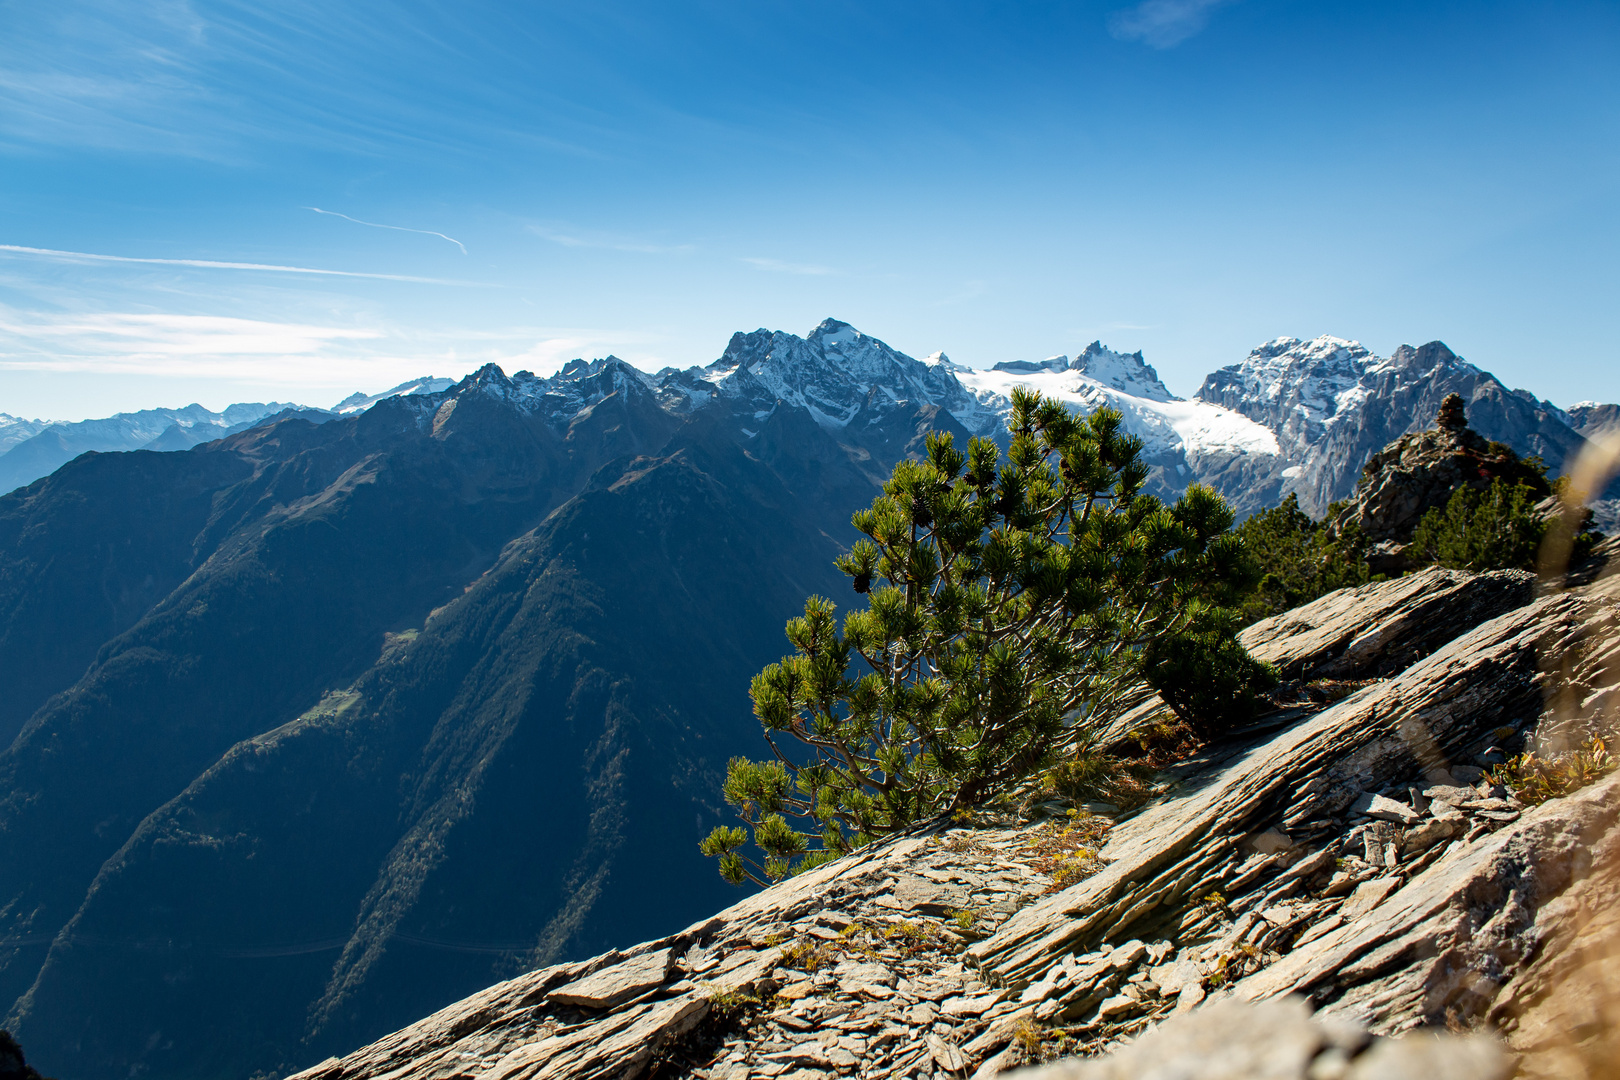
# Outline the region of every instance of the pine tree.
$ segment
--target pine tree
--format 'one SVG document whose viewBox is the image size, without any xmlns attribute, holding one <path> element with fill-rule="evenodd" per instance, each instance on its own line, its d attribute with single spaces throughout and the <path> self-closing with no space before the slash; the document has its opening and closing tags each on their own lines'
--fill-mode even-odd
<svg viewBox="0 0 1620 1080">
<path fill-rule="evenodd" d="M 1299 506 L 1297 494 L 1291 493 L 1280 506 L 1251 515 L 1234 530 L 1257 568 L 1259 583 L 1243 600 L 1239 608 L 1245 624 L 1301 605 L 1337 589 L 1366 583 L 1372 578 L 1365 559 L 1367 543 L 1353 521 L 1341 527 L 1337 535 L 1327 526 L 1344 504 L 1331 505 L 1323 521 L 1312 520 Z"/>
<path fill-rule="evenodd" d="M 1484 490 L 1466 486 L 1456 489 L 1444 507 L 1431 508 L 1420 521 L 1413 535 L 1412 552 L 1418 562 L 1474 571 L 1507 568 L 1533 569 L 1540 544 L 1547 530 L 1547 523 L 1534 508 L 1539 493 L 1525 484 L 1511 484 L 1497 478 Z"/>
<path fill-rule="evenodd" d="M 773 756 L 767 761 L 731 760 L 724 793 L 747 827 L 719 827 L 701 844 L 730 882 L 775 880 L 918 822 L 982 803 L 1064 757 L 1082 751 L 1138 679 L 1154 680 L 1174 708 L 1243 708 L 1245 695 L 1270 676 L 1237 646 L 1230 604 L 1250 582 L 1230 510 L 1215 492 L 1194 484 L 1173 507 L 1142 494 L 1141 441 L 1122 432 L 1120 413 L 1103 409 L 1079 419 L 1058 402 L 1018 389 L 1009 419 L 1011 443 L 1003 462 L 995 443 L 975 437 L 963 454 L 948 435 L 929 435 L 926 461 L 901 461 L 871 507 L 852 519 L 865 538 L 837 563 L 867 603 L 838 622 L 832 601 L 814 596 L 786 629 L 794 653 L 756 675 L 750 693 Z M 1210 694 L 1187 693 L 1187 682 L 1211 678 L 1211 665 L 1233 673 Z M 819 836 L 797 830 L 787 817 L 819 823 Z M 764 858 L 743 857 L 750 836 Z M 1170 663 L 1171 655 L 1203 660 Z"/>
</svg>

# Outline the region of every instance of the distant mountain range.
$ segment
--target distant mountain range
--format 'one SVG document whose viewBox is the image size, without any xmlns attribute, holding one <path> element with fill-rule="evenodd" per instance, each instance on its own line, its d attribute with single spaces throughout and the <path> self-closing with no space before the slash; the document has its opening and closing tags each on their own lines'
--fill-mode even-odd
<svg viewBox="0 0 1620 1080">
<path fill-rule="evenodd" d="M 718 794 L 727 757 L 759 750 L 747 679 L 786 650 L 781 628 L 810 592 L 855 601 L 831 560 L 855 538 L 848 518 L 931 429 L 1001 438 L 1011 388 L 1030 384 L 1082 405 L 1116 405 L 1147 446 L 1156 490 L 1168 496 L 1203 478 L 1252 511 L 1294 491 L 1314 510 L 1347 491 L 1368 449 L 1431 420 L 1445 392 L 1462 391 L 1480 432 L 1561 465 L 1580 445 L 1576 416 L 1507 388 L 1436 343 L 1380 359 L 1340 339 L 1278 339 L 1209 378 L 1194 400 L 1176 400 L 1140 356 L 1091 346 L 1077 356 L 972 371 L 939 356 L 917 360 L 832 319 L 804 337 L 766 330 L 736 334 L 711 366 L 646 374 L 616 359 L 572 362 L 549 379 L 488 366 L 452 385 L 424 379 L 311 416 L 260 413 L 254 425 L 175 453 L 87 453 L 0 499 L 0 758 L 0 1016 L 44 1072 L 88 1080 L 270 1076 L 344 1052 L 522 968 L 659 936 L 733 898 L 695 843 L 729 815 Z"/>
<path fill-rule="evenodd" d="M 196 404 L 177 409 L 151 409 L 78 422 L 49 422 L 21 419 L 0 413 L 0 491 L 9 491 L 47 475 L 77 456 L 88 451 L 105 452 L 143 449 L 159 451 L 181 450 L 240 431 L 284 411 L 317 412 L 287 403 L 236 403 L 218 414 Z"/>
<path fill-rule="evenodd" d="M 164 451 L 185 450 L 291 414 L 319 422 L 333 415 L 350 415 L 391 396 L 442 391 L 454 384 L 452 379 L 427 377 L 408 381 L 376 395 L 353 394 L 329 410 L 278 402 L 232 404 L 217 414 L 196 403 L 179 409 L 152 409 L 77 422 L 31 420 L 0 413 L 0 492 L 9 491 L 45 476 L 82 453 L 141 450 Z"/>
<path fill-rule="evenodd" d="M 736 336 L 723 357 L 710 366 L 641 376 L 666 407 L 680 413 L 682 388 L 701 383 L 805 408 L 819 425 L 845 428 L 870 394 L 942 408 L 973 434 L 998 436 L 1014 385 L 1029 386 L 1088 410 L 1105 404 L 1122 410 L 1128 427 L 1144 440 L 1156 491 L 1170 497 L 1194 479 L 1215 486 L 1245 515 L 1297 492 L 1303 508 L 1319 517 L 1333 501 L 1349 496 L 1364 460 L 1395 437 L 1428 424 L 1446 393 L 1462 393 L 1477 427 L 1560 470 L 1589 434 L 1620 424 L 1620 405 L 1583 402 L 1564 410 L 1523 390 L 1512 390 L 1436 341 L 1418 348 L 1403 346 L 1387 359 L 1375 356 L 1356 342 L 1332 337 L 1275 339 L 1253 350 L 1245 360 L 1212 373 L 1191 401 L 1172 395 L 1140 352 L 1121 354 L 1095 341 L 1077 356 L 1003 362 L 982 370 L 954 364 L 942 352 L 917 361 L 836 320 L 827 320 L 806 338 L 762 330 Z M 216 414 L 196 404 L 73 423 L 27 420 L 0 413 L 0 492 L 39 479 L 83 451 L 181 450 L 255 426 L 289 409 L 312 420 L 357 413 L 391 397 L 439 393 L 455 384 L 450 378 L 424 376 L 372 395 L 356 392 L 326 411 L 276 402 L 235 404 Z M 759 390 L 729 386 L 743 354 L 771 359 L 758 371 Z"/>
</svg>

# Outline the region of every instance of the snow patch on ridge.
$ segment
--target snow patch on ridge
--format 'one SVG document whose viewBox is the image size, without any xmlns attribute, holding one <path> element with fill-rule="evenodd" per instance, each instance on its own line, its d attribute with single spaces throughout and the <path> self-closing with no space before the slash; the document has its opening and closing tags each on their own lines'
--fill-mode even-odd
<svg viewBox="0 0 1620 1080">
<path fill-rule="evenodd" d="M 1154 374 L 1150 382 L 1109 364 L 1079 369 L 1073 366 L 1056 370 L 1032 364 L 1015 362 L 984 370 L 957 367 L 954 374 L 986 406 L 1005 416 L 1013 389 L 1022 386 L 1066 402 L 1085 414 L 1105 406 L 1120 410 L 1126 430 L 1142 438 L 1148 454 L 1204 454 L 1216 452 L 1277 455 L 1281 452 L 1274 433 L 1244 416 L 1215 404 L 1173 398 Z M 1117 388 L 1116 381 L 1144 392 L 1138 395 Z M 1100 368 L 1110 382 L 1103 383 L 1091 375 Z"/>
</svg>

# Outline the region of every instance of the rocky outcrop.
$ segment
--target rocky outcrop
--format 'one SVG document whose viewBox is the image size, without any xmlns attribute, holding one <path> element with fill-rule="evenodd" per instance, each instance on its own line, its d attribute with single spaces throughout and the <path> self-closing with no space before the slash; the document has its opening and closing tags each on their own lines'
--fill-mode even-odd
<svg viewBox="0 0 1620 1080">
<path fill-rule="evenodd" d="M 1495 1023 L 1530 1046 L 1561 1016 L 1547 943 L 1581 939 L 1612 890 L 1620 842 L 1620 777 L 1529 808 L 1483 774 L 1574 694 L 1585 703 L 1620 690 L 1614 603 L 1603 596 L 1567 593 L 1530 599 L 1527 576 L 1435 573 L 1328 598 L 1260 632 L 1275 661 L 1303 673 L 1336 670 L 1384 674 L 1335 704 L 1300 706 L 1205 750 L 1162 775 L 1163 795 L 1133 816 L 947 822 L 872 846 L 772 887 L 674 936 L 582 963 L 546 968 L 492 988 L 357 1053 L 301 1074 L 305 1080 L 636 1076 L 656 1066 L 659 1076 L 985 1076 L 1057 1053 L 1097 1055 L 1166 1018 L 1193 1013 L 1114 1058 L 1055 1075 L 1140 1076 L 1146 1062 L 1203 1061 L 1242 1001 L 1264 1004 L 1246 1030 L 1276 1030 L 1276 1039 L 1248 1039 L 1228 1072 L 1166 1069 L 1164 1076 L 1403 1076 L 1501 1076 L 1502 1058 L 1486 1043 L 1367 1040 L 1422 1028 Z M 1423 634 L 1474 622 L 1437 646 Z"/>
<path fill-rule="evenodd" d="M 1305 605 L 1255 623 L 1238 636 L 1250 656 L 1274 666 L 1284 681 L 1277 691 L 1281 699 L 1293 695 L 1324 702 L 1326 694 L 1348 694 L 1357 681 L 1396 673 L 1482 623 L 1531 601 L 1536 577 L 1525 571 L 1499 571 L 1477 574 L 1434 567 L 1389 581 L 1335 591 Z M 1106 728 L 1100 741 L 1126 751 L 1124 739 L 1164 716 L 1168 708 L 1158 695 L 1143 687 Z M 1312 686 L 1324 679 L 1338 685 Z"/>
<path fill-rule="evenodd" d="M 1531 485 L 1541 497 L 1549 493 L 1540 475 L 1520 462 L 1516 454 L 1502 444 L 1494 447 L 1468 426 L 1461 397 L 1452 393 L 1442 403 L 1435 427 L 1400 438 L 1372 456 L 1365 465 L 1350 503 L 1335 517 L 1335 529 L 1355 524 L 1370 542 L 1408 542 L 1423 515 L 1430 509 L 1444 506 L 1456 490 L 1467 487 L 1484 490 L 1495 479 Z"/>
<path fill-rule="evenodd" d="M 1224 880 L 1225 905 L 1232 904 L 1232 880 L 1244 881 L 1245 892 L 1283 872 L 1279 851 L 1261 852 L 1251 838 L 1274 831 L 1286 851 L 1352 849 L 1368 828 L 1345 840 L 1358 818 L 1369 820 L 1363 800 L 1431 779 L 1446 787 L 1448 763 L 1470 762 L 1477 740 L 1526 723 L 1540 713 L 1538 650 L 1558 648 L 1578 635 L 1591 612 L 1582 598 L 1554 597 L 1534 602 L 1480 626 L 1394 678 L 1382 681 L 1255 744 L 1230 746 L 1182 771 L 1175 793 L 1115 828 L 1106 850 L 1110 863 L 1102 872 L 1021 912 L 994 936 L 968 950 L 977 963 L 1003 981 L 1033 980 L 1055 954 L 1096 949 L 1127 937 L 1170 933 L 1178 938 L 1219 922 L 1219 916 L 1198 910 L 1203 891 Z M 1335 848 L 1312 845 L 1305 838 L 1336 834 Z"/>
<path fill-rule="evenodd" d="M 1512 1072 L 1512 1060 L 1493 1040 L 1484 1036 L 1421 1035 L 1391 1040 L 1377 1038 L 1355 1024 L 1313 1017 L 1303 999 L 1287 998 L 1251 1006 L 1225 1001 L 1189 1015 L 1175 1017 L 1119 1051 L 1092 1061 L 1074 1059 L 1016 1073 L 1017 1080 L 1139 1080 L 1148 1076 L 1165 1080 L 1495 1080 L 1505 1080 Z"/>
<path fill-rule="evenodd" d="M 1484 622 L 1531 601 L 1535 576 L 1522 570 L 1474 574 L 1435 567 L 1386 582 L 1337 591 L 1298 608 L 1261 621 L 1243 630 L 1240 640 L 1253 657 L 1276 666 L 1283 679 L 1305 681 L 1317 679 L 1360 679 L 1394 674 Z"/>
</svg>

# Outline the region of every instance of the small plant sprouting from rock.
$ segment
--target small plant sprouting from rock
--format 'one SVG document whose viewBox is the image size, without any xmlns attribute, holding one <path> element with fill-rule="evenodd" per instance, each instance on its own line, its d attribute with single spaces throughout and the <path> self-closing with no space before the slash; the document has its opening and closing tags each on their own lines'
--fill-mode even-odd
<svg viewBox="0 0 1620 1080">
<path fill-rule="evenodd" d="M 1112 804 L 1124 810 L 1131 810 L 1152 798 L 1157 792 L 1152 782 L 1156 769 L 1146 761 L 1130 760 L 1088 749 L 1081 749 L 1042 774 L 1038 791 L 1042 798 L 1058 797 L 1071 803 L 1100 802 Z"/>
<path fill-rule="evenodd" d="M 759 996 L 740 991 L 711 988 L 708 994 L 710 1012 L 724 1020 L 730 1021 L 738 1017 L 759 1010 L 765 1004 Z"/>
<path fill-rule="evenodd" d="M 757 675 L 749 691 L 773 756 L 769 761 L 731 760 L 723 792 L 744 824 L 717 828 L 700 845 L 728 881 L 767 884 L 919 822 L 982 805 L 1081 750 L 1144 677 L 1186 721 L 1206 730 L 1258 706 L 1258 691 L 1276 680 L 1236 644 L 1237 618 L 1228 607 L 1250 583 L 1250 565 L 1230 530 L 1234 514 L 1214 491 L 1195 484 L 1171 507 L 1140 491 L 1148 475 L 1139 440 L 1123 433 L 1121 414 L 1103 408 L 1083 418 L 1033 392 L 1016 390 L 1008 423 L 1012 441 L 1004 458 L 993 442 L 975 437 L 963 453 L 949 435 L 929 434 L 926 461 L 901 460 L 878 498 L 852 521 L 865 538 L 837 562 L 866 603 L 837 623 L 833 602 L 814 596 L 786 629 L 795 653 Z M 788 824 L 815 821 L 817 834 Z"/>
<path fill-rule="evenodd" d="M 1097 854 L 1113 824 L 1107 817 L 1071 809 L 1067 823 L 1060 827 L 1053 825 L 1036 833 L 1028 843 L 1028 850 L 1036 856 L 1035 867 L 1052 878 L 1051 892 L 1065 888 L 1098 872 L 1106 865 Z"/>
<path fill-rule="evenodd" d="M 1620 767 L 1620 763 L 1608 749 L 1603 738 L 1594 736 L 1583 745 L 1566 752 L 1545 757 L 1529 752 L 1514 757 L 1491 772 L 1490 779 L 1514 792 L 1516 798 L 1527 804 L 1537 805 L 1550 799 L 1568 795 L 1595 782 Z"/>
<path fill-rule="evenodd" d="M 1013 1042 L 1025 1056 L 1026 1060 L 1039 1061 L 1044 1034 L 1041 1027 L 1029 1016 L 1019 1019 L 1013 1030 L 1012 1037 Z"/>
<path fill-rule="evenodd" d="M 782 966 L 789 968 L 796 968 L 812 974 L 837 960 L 836 950 L 826 944 L 822 944 L 809 940 L 802 940 L 790 946 L 782 947 L 780 951 Z"/>
</svg>

